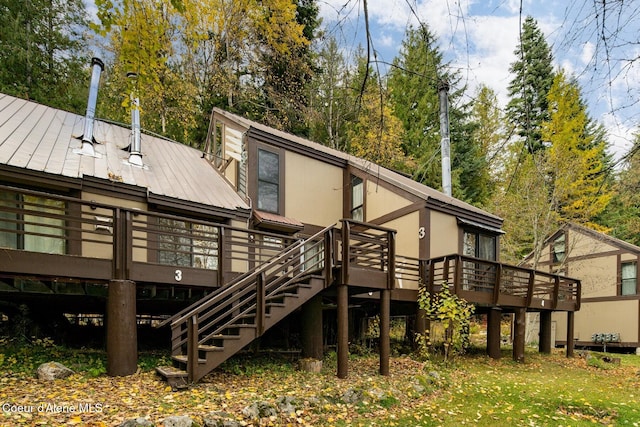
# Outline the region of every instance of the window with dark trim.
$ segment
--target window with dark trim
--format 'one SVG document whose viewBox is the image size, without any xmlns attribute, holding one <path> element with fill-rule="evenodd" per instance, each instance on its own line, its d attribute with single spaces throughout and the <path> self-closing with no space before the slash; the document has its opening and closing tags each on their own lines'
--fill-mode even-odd
<svg viewBox="0 0 640 427">
<path fill-rule="evenodd" d="M 359 221 L 364 221 L 364 184 L 363 179 L 357 176 L 353 175 L 351 177 L 351 204 L 350 215 L 352 219 Z"/>
<path fill-rule="evenodd" d="M 186 221 L 162 218 L 158 218 L 158 263 L 168 265 L 209 269 L 218 269 L 218 227 L 192 223 Z"/>
<path fill-rule="evenodd" d="M 621 295 L 635 295 L 638 293 L 637 288 L 637 262 L 623 262 L 621 265 Z"/>
<path fill-rule="evenodd" d="M 257 198 L 257 209 L 264 211 L 279 214 L 280 200 L 280 156 L 276 153 L 258 148 L 258 155 Z"/>
<path fill-rule="evenodd" d="M 11 192 L 2 192 L 0 196 L 0 247 L 44 253 L 59 254 L 66 254 L 65 218 L 66 214 L 66 206 L 64 201 L 30 195 Z"/>
<path fill-rule="evenodd" d="M 495 235 L 486 234 L 475 230 L 465 230 L 463 238 L 463 255 L 470 256 L 491 261 L 496 261 L 497 240 Z"/>
<path fill-rule="evenodd" d="M 566 254 L 566 238 L 565 234 L 562 234 L 552 241 L 552 257 L 554 263 L 559 263 L 564 261 Z"/>
</svg>

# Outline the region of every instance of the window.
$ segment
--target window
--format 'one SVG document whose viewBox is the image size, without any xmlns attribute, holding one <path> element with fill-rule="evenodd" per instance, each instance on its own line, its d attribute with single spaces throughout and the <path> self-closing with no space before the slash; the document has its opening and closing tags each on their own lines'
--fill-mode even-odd
<svg viewBox="0 0 640 427">
<path fill-rule="evenodd" d="M 463 249 L 463 255 L 465 255 L 487 260 L 494 261 L 496 260 L 496 237 L 491 235 L 483 234 L 479 232 L 465 230 L 464 234 Z"/>
<path fill-rule="evenodd" d="M 0 196 L 0 247 L 44 253 L 64 254 L 66 249 L 65 224 L 66 209 L 64 201 L 10 192 L 2 192 Z"/>
<path fill-rule="evenodd" d="M 217 269 L 218 263 L 218 231 L 217 227 L 196 224 L 192 224 L 186 221 L 159 218 L 158 249 L 158 260 L 160 264 L 208 269 Z"/>
<path fill-rule="evenodd" d="M 364 184 L 362 178 L 352 175 L 351 178 L 351 207 L 350 211 L 352 219 L 359 221 L 364 221 Z"/>
<path fill-rule="evenodd" d="M 552 244 L 552 248 L 553 262 L 556 263 L 563 262 L 565 258 L 566 254 L 566 238 L 564 233 L 555 239 Z"/>
<path fill-rule="evenodd" d="M 637 262 L 626 262 L 621 264 L 621 295 L 637 295 Z"/>
<path fill-rule="evenodd" d="M 258 148 L 258 172 L 257 195 L 257 208 L 261 210 L 272 213 L 279 213 L 280 197 L 280 162 L 279 155 L 275 153 Z"/>
</svg>

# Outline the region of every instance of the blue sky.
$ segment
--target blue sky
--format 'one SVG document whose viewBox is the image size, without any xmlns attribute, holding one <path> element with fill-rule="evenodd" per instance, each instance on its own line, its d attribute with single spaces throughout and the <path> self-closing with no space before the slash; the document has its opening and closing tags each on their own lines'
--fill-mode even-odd
<svg viewBox="0 0 640 427">
<path fill-rule="evenodd" d="M 617 40 L 610 39 L 609 47 L 612 53 L 608 62 L 593 19 L 595 1 L 575 0 L 554 1 L 546 0 L 487 0 L 368 0 L 369 15 L 375 50 L 379 60 L 391 62 L 400 49 L 404 31 L 408 24 L 426 23 L 438 37 L 439 47 L 449 62 L 464 76 L 469 87 L 469 96 L 473 96 L 476 86 L 484 84 L 495 90 L 503 107 L 507 100 L 507 86 L 512 77 L 509 73 L 510 64 L 516 59 L 514 54 L 522 21 L 527 14 L 534 17 L 552 49 L 556 66 L 577 77 L 588 105 L 590 115 L 606 127 L 612 144 L 611 151 L 618 157 L 630 148 L 640 111 L 640 69 L 631 59 L 640 57 L 640 48 L 631 48 L 630 42 L 638 41 L 640 17 L 619 15 L 614 17 L 626 31 L 617 34 Z M 319 0 L 320 13 L 327 31 L 337 37 L 347 52 L 354 51 L 364 39 L 363 11 L 362 0 Z M 610 21 L 607 27 L 611 29 L 614 22 Z"/>
</svg>

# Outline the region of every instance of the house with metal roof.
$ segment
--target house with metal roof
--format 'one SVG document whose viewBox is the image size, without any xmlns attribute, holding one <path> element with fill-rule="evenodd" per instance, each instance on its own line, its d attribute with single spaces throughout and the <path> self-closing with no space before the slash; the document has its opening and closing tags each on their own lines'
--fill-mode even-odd
<svg viewBox="0 0 640 427">
<path fill-rule="evenodd" d="M 64 321 L 107 314 L 108 372 L 117 376 L 135 371 L 136 325 L 148 319 L 163 319 L 158 326 L 170 329 L 174 366 L 159 369 L 173 384 L 196 380 L 291 316 L 297 316 L 303 355 L 320 358 L 323 350 L 323 307 L 334 307 L 339 376 L 346 376 L 348 347 L 355 304 L 375 308 L 380 314 L 381 373 L 388 373 L 389 343 L 388 329 L 391 313 L 413 314 L 417 332 L 425 328 L 417 309 L 417 292 L 421 285 L 436 293 L 445 284 L 489 316 L 488 354 L 500 357 L 500 314 L 514 312 L 518 326 L 528 310 L 542 312 L 541 337 L 550 336 L 550 316 L 553 311 L 567 312 L 569 326 L 578 307 L 580 281 L 498 262 L 502 219 L 375 164 L 218 109 L 212 111 L 206 146 L 202 151 L 142 132 L 134 107 L 131 128 L 94 118 L 96 92 L 92 91 L 84 117 L 0 93 L 0 301 L 9 318 L 21 304 L 43 318 Z M 514 358 L 524 358 L 524 330 L 517 329 Z M 549 351 L 548 340 L 542 340 L 541 351 Z M 102 65 L 94 61 L 94 78 Z"/>
<path fill-rule="evenodd" d="M 574 223 L 567 223 L 547 239 L 542 249 L 543 253 L 537 268 L 551 273 L 571 276 L 580 279 L 582 284 L 581 309 L 575 316 L 574 344 L 583 347 L 603 348 L 640 349 L 640 280 L 638 276 L 638 265 L 640 261 L 640 247 Z M 558 338 L 555 342 L 560 345 L 566 345 L 566 318 L 553 314 L 553 321 Z M 531 255 L 524 260 L 524 266 L 533 257 Z"/>
</svg>

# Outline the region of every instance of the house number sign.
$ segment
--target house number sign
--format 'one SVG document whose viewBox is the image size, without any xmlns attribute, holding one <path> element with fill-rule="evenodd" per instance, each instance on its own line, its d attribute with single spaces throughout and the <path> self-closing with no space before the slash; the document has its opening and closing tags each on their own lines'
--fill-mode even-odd
<svg viewBox="0 0 640 427">
<path fill-rule="evenodd" d="M 418 232 L 419 239 L 423 239 L 426 235 L 425 227 L 419 227 Z"/>
<path fill-rule="evenodd" d="M 180 282 L 182 279 L 182 271 L 178 269 L 176 269 L 174 275 L 174 279 L 178 282 Z"/>
</svg>

